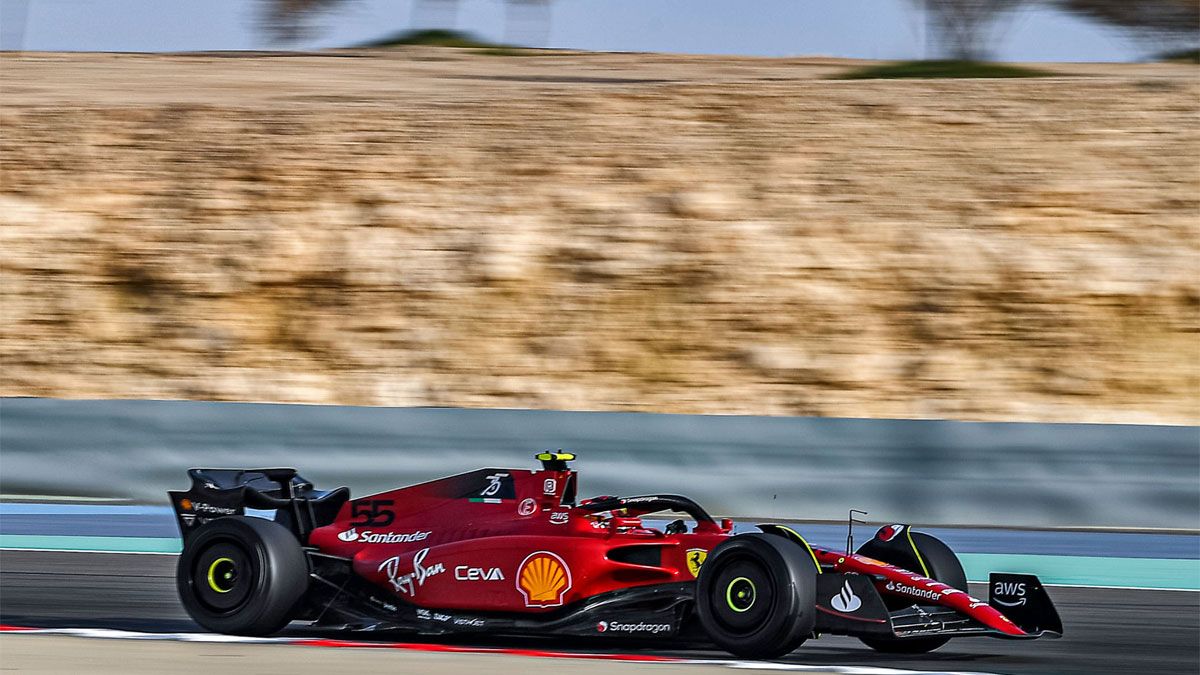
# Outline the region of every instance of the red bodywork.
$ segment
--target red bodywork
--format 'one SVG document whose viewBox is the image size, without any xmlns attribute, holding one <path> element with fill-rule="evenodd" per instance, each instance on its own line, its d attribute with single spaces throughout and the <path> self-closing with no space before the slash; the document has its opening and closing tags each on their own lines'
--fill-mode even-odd
<svg viewBox="0 0 1200 675">
<path fill-rule="evenodd" d="M 699 521 L 689 532 L 669 534 L 642 524 L 635 497 L 617 511 L 597 513 L 575 504 L 576 472 L 567 470 L 484 469 L 352 500 L 344 505 L 334 523 L 313 530 L 308 543 L 326 553 L 351 559 L 354 573 L 417 606 L 434 609 L 541 614 L 610 591 L 665 583 L 694 581 L 706 554 L 732 534 L 732 522 Z M 1019 637 L 1028 635 L 988 604 L 948 585 L 866 557 L 813 548 L 813 554 L 825 571 L 854 572 L 872 576 L 880 593 L 913 599 L 914 603 L 944 605 L 1007 635 Z"/>
<path fill-rule="evenodd" d="M 716 547 L 730 532 L 710 523 L 700 523 L 695 532 L 670 535 L 643 526 L 637 517 L 604 517 L 564 504 L 563 495 L 574 491 L 575 472 L 486 469 L 361 498 L 347 503 L 333 524 L 314 530 L 308 541 L 324 552 L 351 558 L 356 574 L 394 592 L 410 603 L 426 608 L 534 613 L 548 611 L 597 594 L 628 587 L 694 580 L 686 556 Z M 639 560 L 634 548 L 655 548 L 655 566 L 621 561 L 623 555 Z M 390 509 L 395 516 L 390 520 L 383 509 Z"/>
</svg>

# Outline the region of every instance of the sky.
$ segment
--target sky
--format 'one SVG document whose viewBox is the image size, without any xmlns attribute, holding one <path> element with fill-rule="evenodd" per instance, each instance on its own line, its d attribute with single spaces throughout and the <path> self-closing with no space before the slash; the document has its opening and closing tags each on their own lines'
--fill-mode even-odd
<svg viewBox="0 0 1200 675">
<path fill-rule="evenodd" d="M 927 50 L 921 15 L 913 0 L 554 0 L 547 24 L 534 23 L 505 36 L 505 4 L 500 0 L 460 0 L 458 14 L 445 20 L 482 37 L 550 47 L 613 51 L 647 51 L 774 56 L 813 55 L 890 59 L 933 57 Z M 0 48 L 39 50 L 172 51 L 343 47 L 415 26 L 430 15 L 414 12 L 413 0 L 349 0 L 342 8 L 320 16 L 313 36 L 287 45 L 272 44 L 258 27 L 259 0 L 0 0 Z M 1112 29 L 1049 9 L 1026 9 L 1003 22 L 993 56 L 1000 61 L 1124 61 L 1142 59 L 1144 51 Z"/>
</svg>

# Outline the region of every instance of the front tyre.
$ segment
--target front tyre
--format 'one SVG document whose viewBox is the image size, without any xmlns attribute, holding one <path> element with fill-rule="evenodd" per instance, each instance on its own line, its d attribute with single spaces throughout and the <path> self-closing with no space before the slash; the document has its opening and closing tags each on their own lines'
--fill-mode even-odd
<svg viewBox="0 0 1200 675">
<path fill-rule="evenodd" d="M 912 531 L 906 526 L 891 541 L 884 541 L 877 538 L 869 540 L 856 553 L 909 570 L 963 591 L 968 592 L 967 577 L 959 559 L 947 545 L 931 535 Z M 866 645 L 877 651 L 888 653 L 915 654 L 924 653 L 937 649 L 949 641 L 950 637 L 910 638 L 864 638 L 859 639 Z M 887 595 L 884 599 L 889 611 L 912 605 L 912 602 Z"/>
<path fill-rule="evenodd" d="M 758 533 L 749 533 L 730 538 L 714 549 L 701 568 L 697 583 L 696 604 L 700 622 L 712 641 L 723 649 L 739 657 L 759 659 L 778 658 L 793 651 L 812 635 L 815 622 L 816 567 L 810 555 L 799 546 L 781 537 Z"/>
<path fill-rule="evenodd" d="M 291 620 L 293 610 L 307 590 L 309 581 L 307 561 L 299 542 L 289 530 L 279 524 L 260 518 L 236 516 L 216 519 L 199 528 L 188 540 L 178 562 L 176 574 L 177 588 L 181 602 L 190 616 L 203 627 L 214 632 L 254 636 L 268 635 L 279 631 Z"/>
</svg>

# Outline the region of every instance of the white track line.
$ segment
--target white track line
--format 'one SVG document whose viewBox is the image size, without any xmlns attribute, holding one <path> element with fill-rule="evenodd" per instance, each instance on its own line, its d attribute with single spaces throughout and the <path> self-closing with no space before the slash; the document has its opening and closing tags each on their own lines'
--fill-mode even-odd
<svg viewBox="0 0 1200 675">
<path fill-rule="evenodd" d="M 296 638 L 259 638 L 209 633 L 154 633 L 98 628 L 35 628 L 14 630 L 0 632 L 0 636 L 9 635 L 28 635 L 32 634 L 53 635 L 88 638 L 137 640 L 155 640 L 168 641 L 255 644 L 262 643 L 279 643 L 283 644 L 294 642 Z"/>
<path fill-rule="evenodd" d="M 921 671 L 870 666 L 825 666 L 777 663 L 769 662 L 704 660 L 706 661 L 689 661 L 689 663 L 712 665 L 722 665 L 735 669 L 784 671 L 799 672 L 834 673 L 840 675 L 996 675 L 975 671 Z"/>
<path fill-rule="evenodd" d="M 330 647 L 320 644 L 321 639 L 298 637 L 257 638 L 206 633 L 155 633 L 97 628 L 34 628 L 0 631 L 0 635 L 52 635 L 85 638 L 170 641 L 199 643 L 266 644 L 336 648 L 359 648 L 354 645 Z M 707 659 L 673 659 L 661 661 L 633 661 L 621 659 L 619 654 L 613 654 L 613 662 L 654 665 L 660 663 L 723 666 L 731 669 L 820 673 L 835 673 L 839 675 L 995 675 L 976 671 L 923 671 L 867 666 L 849 666 L 793 664 L 762 661 Z M 557 652 L 553 655 L 565 658 L 596 658 L 596 653 Z M 469 648 L 445 653 L 477 653 L 484 654 L 505 651 L 485 648 L 473 649 Z M 362 648 L 392 648 L 402 643 L 362 643 Z"/>
<path fill-rule="evenodd" d="M 1149 591 L 1178 592 L 1200 592 L 1200 588 L 1173 588 L 1151 587 L 1127 586 L 1096 585 L 1076 584 L 1051 584 L 1047 583 L 1042 586 L 1057 588 L 1074 588 L 1097 589 L 1124 590 Z M 971 582 L 974 583 L 986 584 L 988 582 Z"/>
</svg>

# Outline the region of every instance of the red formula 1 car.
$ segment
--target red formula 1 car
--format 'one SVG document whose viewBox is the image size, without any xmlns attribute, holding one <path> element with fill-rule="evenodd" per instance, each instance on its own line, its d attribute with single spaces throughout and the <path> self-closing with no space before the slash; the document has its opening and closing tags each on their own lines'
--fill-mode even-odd
<svg viewBox="0 0 1200 675">
<path fill-rule="evenodd" d="M 577 474 L 567 466 L 572 454 L 541 453 L 542 470 L 484 469 L 351 500 L 348 488 L 320 492 L 291 469 L 191 469 L 192 489 L 170 494 L 184 540 L 177 572 L 178 591 L 186 611 L 204 628 L 223 633 L 266 635 L 297 619 L 319 626 L 413 631 L 430 635 L 462 632 L 638 638 L 686 645 L 713 644 L 741 657 L 777 658 L 820 634 L 852 635 L 879 651 L 915 653 L 936 649 L 952 637 L 981 636 L 1020 639 L 1062 635 L 1058 614 L 1036 576 L 992 573 L 986 602 L 970 596 L 964 571 L 954 553 L 939 540 L 900 524 L 884 527 L 854 554 L 811 546 L 786 525 L 759 525 L 760 532 L 734 534 L 732 520 L 716 521 L 691 499 L 673 494 L 576 500 Z M 656 529 L 641 520 L 642 515 L 672 511 L 689 516 Z M 274 513 L 272 519 L 245 515 L 247 508 Z"/>
</svg>

